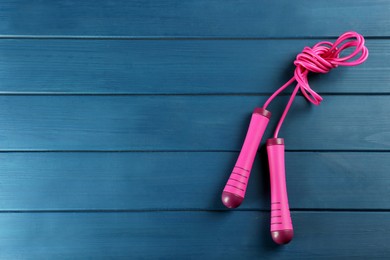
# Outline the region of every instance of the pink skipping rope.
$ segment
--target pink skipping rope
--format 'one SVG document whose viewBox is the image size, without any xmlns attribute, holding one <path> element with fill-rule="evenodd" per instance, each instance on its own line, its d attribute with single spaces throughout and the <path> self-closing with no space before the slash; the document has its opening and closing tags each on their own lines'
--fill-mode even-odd
<svg viewBox="0 0 390 260">
<path fill-rule="evenodd" d="M 271 235 L 273 240 L 279 244 L 285 244 L 291 241 L 293 234 L 293 229 L 288 201 L 285 177 L 284 146 L 284 138 L 278 138 L 279 132 L 285 118 L 299 90 L 307 100 L 315 105 L 319 105 L 323 99 L 320 95 L 310 88 L 307 77 L 309 72 L 322 73 L 327 73 L 332 69 L 338 66 L 355 66 L 364 62 L 368 56 L 368 49 L 364 44 L 364 40 L 363 36 L 355 32 L 346 32 L 337 39 L 334 43 L 326 41 L 319 42 L 312 47 L 305 47 L 301 53 L 297 55 L 294 65 L 296 66 L 294 76 L 269 97 L 262 108 L 255 108 L 251 118 L 250 124 L 239 156 L 222 194 L 222 201 L 225 206 L 229 208 L 236 208 L 241 204 L 245 196 L 246 189 L 254 159 L 264 132 L 272 114 L 266 109 L 272 100 L 295 81 L 297 83 L 278 123 L 273 137 L 267 140 L 267 149 L 270 173 L 271 191 Z M 342 51 L 350 49 L 350 54 L 341 57 Z"/>
</svg>

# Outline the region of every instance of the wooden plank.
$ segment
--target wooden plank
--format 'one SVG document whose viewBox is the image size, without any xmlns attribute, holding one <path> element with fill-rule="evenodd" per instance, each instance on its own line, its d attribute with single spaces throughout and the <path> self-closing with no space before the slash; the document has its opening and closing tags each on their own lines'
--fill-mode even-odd
<svg viewBox="0 0 390 260">
<path fill-rule="evenodd" d="M 225 209 L 220 200 L 220 195 L 237 157 L 237 153 L 198 152 L 194 153 L 183 152 L 155 153 L 72 153 L 0 153 L 0 178 L 1 182 L 0 197 L 0 210 L 18 211 L 23 210 L 143 210 L 158 209 L 166 210 L 187 209 L 216 210 Z M 390 210 L 390 201 L 382 199 L 390 197 L 389 153 L 332 153 L 286 152 L 287 181 L 290 204 L 292 209 L 373 209 Z M 239 209 L 255 209 L 268 210 L 270 201 L 269 181 L 266 155 L 262 153 L 255 161 L 246 197 Z"/>
<path fill-rule="evenodd" d="M 0 150 L 155 150 L 238 151 L 241 147 L 253 109 L 265 101 L 265 97 L 253 96 L 44 96 L 0 96 Z M 389 150 L 389 135 L 390 123 L 388 110 L 390 102 L 390 96 L 328 96 L 320 107 L 314 107 L 301 97 L 297 98 L 279 136 L 286 138 L 286 150 Z M 270 136 L 287 98 L 283 97 L 269 108 L 274 114 L 274 118 L 269 126 L 263 141 Z"/>
<path fill-rule="evenodd" d="M 135 212 L 130 213 L 26 213 L 20 214 L 0 213 L 0 223 L 2 230 L 0 234 L 0 258 L 5 259 L 40 259 L 44 258 L 99 259 L 115 258 L 152 259 L 158 258 L 169 259 L 177 258 L 184 259 L 261 259 L 274 257 L 280 259 L 316 259 L 320 258 L 347 259 L 358 257 L 367 259 L 386 258 L 390 253 L 390 246 L 385 238 L 390 236 L 390 212 L 365 213 L 353 212 L 293 212 L 292 216 L 296 235 L 290 245 L 279 247 L 272 242 L 269 232 L 269 213 L 263 212 Z"/>
<path fill-rule="evenodd" d="M 368 36 L 390 36 L 388 13 L 390 9 L 390 3 L 386 1 L 352 0 L 339 1 L 335 0 L 323 1 L 301 0 L 299 4 L 286 0 L 271 3 L 264 1 L 253 0 L 240 2 L 219 0 L 182 1 L 176 0 L 167 0 L 162 3 L 150 0 L 146 1 L 122 1 L 109 2 L 102 0 L 81 2 L 74 0 L 63 2 L 45 0 L 32 2 L 27 0 L 10 0 L 2 3 L 0 11 L 1 22 L 0 31 L 1 35 L 29 35 L 82 36 L 95 36 L 185 37 L 195 36 L 200 37 L 302 37 L 335 36 L 347 30 L 356 30 Z"/>
<path fill-rule="evenodd" d="M 0 40 L 0 92 L 7 93 L 67 93 L 142 94 L 193 93 L 197 94 L 234 93 L 272 93 L 293 75 L 293 59 L 306 46 L 315 44 L 319 40 L 231 40 L 227 41 L 213 40 L 164 41 L 92 40 L 19 40 Z M 326 75 L 317 75 L 309 77 L 313 88 L 320 93 L 390 93 L 390 78 L 389 74 L 390 60 L 383 57 L 390 55 L 390 43 L 386 40 L 367 40 L 370 56 L 365 64 L 351 68 L 338 68 Z"/>
</svg>

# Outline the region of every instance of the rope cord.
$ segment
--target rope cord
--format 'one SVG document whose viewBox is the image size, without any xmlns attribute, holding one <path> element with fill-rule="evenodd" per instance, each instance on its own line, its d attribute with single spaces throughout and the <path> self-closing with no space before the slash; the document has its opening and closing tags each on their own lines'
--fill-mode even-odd
<svg viewBox="0 0 390 260">
<path fill-rule="evenodd" d="M 341 66 L 357 66 L 364 62 L 368 56 L 368 50 L 364 43 L 364 37 L 358 33 L 350 31 L 343 34 L 333 43 L 328 41 L 323 41 L 316 44 L 312 47 L 305 47 L 301 53 L 297 55 L 294 65 L 296 66 L 293 77 L 271 95 L 265 103 L 263 107 L 265 110 L 273 100 L 277 96 L 289 86 L 296 81 L 297 83 L 278 123 L 274 134 L 274 138 L 277 138 L 278 134 L 288 112 L 299 90 L 307 100 L 315 105 L 319 105 L 323 99 L 323 98 L 310 87 L 307 76 L 309 72 L 320 73 L 327 73 L 334 68 Z M 349 49 L 349 50 L 353 50 L 349 55 L 341 56 L 342 52 Z"/>
</svg>

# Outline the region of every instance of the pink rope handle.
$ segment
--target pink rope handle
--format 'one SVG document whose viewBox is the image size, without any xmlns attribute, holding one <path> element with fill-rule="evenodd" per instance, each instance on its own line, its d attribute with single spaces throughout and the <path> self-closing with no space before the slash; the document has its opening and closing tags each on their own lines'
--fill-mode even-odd
<svg viewBox="0 0 390 260">
<path fill-rule="evenodd" d="M 297 55 L 294 65 L 296 66 L 293 77 L 282 86 L 274 93 L 270 97 L 264 104 L 263 108 L 266 109 L 273 99 L 295 81 L 298 82 L 288 102 L 275 130 L 274 138 L 277 138 L 279 131 L 297 93 L 300 90 L 303 95 L 307 100 L 315 105 L 319 105 L 323 99 L 323 98 L 310 87 L 307 76 L 309 72 L 320 73 L 326 73 L 340 65 L 343 66 L 357 66 L 364 62 L 368 56 L 368 48 L 364 45 L 365 41 L 363 36 L 355 32 L 350 31 L 343 34 L 333 43 L 328 41 L 323 41 L 316 44 L 312 47 L 305 47 L 301 53 Z M 349 55 L 342 56 L 343 51 L 353 48 L 355 49 Z"/>
</svg>

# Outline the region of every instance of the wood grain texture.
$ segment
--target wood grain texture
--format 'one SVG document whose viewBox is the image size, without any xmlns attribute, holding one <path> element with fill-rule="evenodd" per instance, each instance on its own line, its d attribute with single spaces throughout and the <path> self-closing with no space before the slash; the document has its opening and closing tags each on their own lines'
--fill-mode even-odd
<svg viewBox="0 0 390 260">
<path fill-rule="evenodd" d="M 179 258 L 184 259 L 260 259 L 268 258 L 289 259 L 311 259 L 316 258 L 349 259 L 358 257 L 369 259 L 387 258 L 390 253 L 388 242 L 385 238 L 389 236 L 390 218 L 389 213 L 385 213 L 305 212 L 292 212 L 295 229 L 295 237 L 291 244 L 279 248 L 272 242 L 269 232 L 269 213 L 262 212 L 135 212 L 131 213 L 41 213 L 37 214 L 25 213 L 20 214 L 0 213 L 0 224 L 3 228 L 0 234 L 0 257 L 4 259 L 32 258 L 37 259 L 47 258 L 54 259 L 83 259 L 96 258 L 100 259 L 115 258 L 150 259 L 154 258 L 165 259 Z"/>
<path fill-rule="evenodd" d="M 276 1 L 255 0 L 143 1 L 94 1 L 0 0 L 0 259 L 353 259 L 382 259 L 390 256 L 390 174 L 390 90 L 390 42 L 390 2 L 382 0 Z M 310 76 L 311 86 L 326 98 L 321 106 L 315 107 L 298 97 L 279 135 L 286 140 L 286 163 L 288 191 L 295 231 L 294 240 L 288 246 L 278 247 L 270 240 L 269 180 L 264 146 L 256 158 L 246 199 L 239 210 L 226 210 L 220 202 L 220 194 L 233 166 L 245 135 L 251 112 L 292 75 L 294 58 L 304 47 L 325 39 L 333 39 L 347 30 L 354 30 L 366 36 L 370 55 L 366 63 L 355 68 L 338 68 L 326 75 Z M 273 116 L 263 141 L 270 136 L 287 100 L 285 95 L 270 106 Z"/>
<path fill-rule="evenodd" d="M 222 190 L 237 157 L 237 153 L 193 152 L 147 153 L 113 153 L 109 152 L 89 153 L 35 153 L 0 153 L 0 199 L 0 209 L 9 211 L 44 210 L 190 210 L 198 209 L 205 210 L 218 210 L 225 209 L 220 200 Z M 286 152 L 286 163 L 288 191 L 291 209 L 339 209 L 390 210 L 390 201 L 382 199 L 390 197 L 389 153 L 332 153 Z M 239 209 L 252 209 L 269 210 L 270 196 L 269 181 L 266 156 L 264 152 L 256 158 L 246 197 Z"/>
<path fill-rule="evenodd" d="M 116 40 L 19 40 L 0 40 L 0 93 L 46 93 L 133 94 L 193 94 L 272 93 L 293 75 L 293 60 L 304 46 L 313 46 L 319 40 L 231 40 L 227 41 L 215 40 L 172 40 L 168 41 Z M 367 45 L 370 51 L 370 56 L 366 63 L 356 67 L 342 67 L 335 69 L 326 75 L 311 75 L 310 80 L 313 89 L 321 93 L 390 93 L 390 59 L 385 58 L 390 55 L 390 43 L 386 40 L 368 40 Z"/>
<path fill-rule="evenodd" d="M 0 144 L 1 150 L 159 150 L 198 150 L 238 151 L 241 147 L 253 109 L 263 103 L 266 98 L 257 96 L 20 96 L 0 96 Z M 390 123 L 388 110 L 390 98 L 386 96 L 328 96 L 320 107 L 314 107 L 301 97 L 297 98 L 290 114 L 281 130 L 280 137 L 286 138 L 286 150 L 389 150 L 390 145 L 389 136 Z M 277 100 L 270 108 L 277 119 L 288 99 L 284 97 Z M 263 139 L 270 137 L 277 120 L 273 119 Z"/>
<path fill-rule="evenodd" d="M 367 36 L 390 36 L 388 15 L 390 5 L 388 1 L 353 0 L 339 1 L 335 0 L 323 1 L 316 1 L 304 0 L 297 3 L 286 0 L 272 2 L 252 0 L 248 1 L 216 0 L 187 1 L 170 0 L 161 2 L 151 1 L 106 1 L 102 0 L 94 1 L 59 1 L 43 0 L 39 1 L 17 0 L 3 2 L 0 11 L 0 16 L 3 21 L 0 25 L 0 34 L 5 35 L 14 35 L 87 36 L 172 37 L 301 37 L 336 36 L 348 30 L 355 30 Z"/>
</svg>

